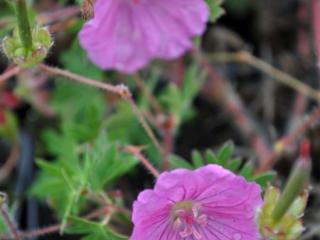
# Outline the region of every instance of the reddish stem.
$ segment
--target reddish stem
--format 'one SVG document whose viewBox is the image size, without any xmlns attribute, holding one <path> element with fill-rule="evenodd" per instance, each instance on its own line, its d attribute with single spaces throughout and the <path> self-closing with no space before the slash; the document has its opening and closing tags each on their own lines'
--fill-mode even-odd
<svg viewBox="0 0 320 240">
<path fill-rule="evenodd" d="M 248 140 L 250 144 L 256 152 L 258 156 L 260 163 L 262 164 L 268 160 L 272 152 L 267 140 L 258 128 L 258 123 L 254 119 L 250 117 L 247 110 L 238 95 L 232 87 L 227 80 L 223 79 L 217 71 L 211 66 L 207 60 L 202 57 L 197 56 L 200 63 L 207 72 L 210 79 L 210 81 L 203 87 L 202 92 L 208 97 L 218 103 L 226 109 L 235 124 L 244 137 Z"/>
<path fill-rule="evenodd" d="M 141 152 L 141 148 L 134 146 L 128 146 L 124 148 L 124 151 L 128 152 L 137 157 L 138 159 L 146 168 L 151 173 L 157 178 L 161 175 L 160 174 L 158 170 L 151 164 L 149 160 L 145 158 Z"/>
</svg>

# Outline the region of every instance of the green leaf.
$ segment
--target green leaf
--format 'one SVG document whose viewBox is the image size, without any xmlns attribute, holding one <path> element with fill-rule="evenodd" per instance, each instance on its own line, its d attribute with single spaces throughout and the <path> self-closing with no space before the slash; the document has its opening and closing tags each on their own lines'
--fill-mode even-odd
<svg viewBox="0 0 320 240">
<path fill-rule="evenodd" d="M 44 160 L 37 160 L 36 162 L 37 164 L 42 170 L 47 172 L 48 174 L 59 177 L 62 177 L 61 170 L 60 168 L 53 163 L 48 162 Z"/>
<path fill-rule="evenodd" d="M 128 240 L 128 237 L 119 234 L 113 231 L 109 226 L 84 219 L 77 217 L 70 217 L 69 220 L 74 224 L 66 230 L 70 233 L 85 234 L 86 236 L 81 239 L 88 240 Z"/>
<path fill-rule="evenodd" d="M 69 51 L 65 51 L 62 55 L 62 63 L 71 71 L 81 75 L 87 77 L 99 80 L 99 79 L 103 79 L 103 71 L 102 71 L 92 63 L 89 60 L 85 51 L 81 48 L 77 37 L 75 40 L 72 45 Z M 87 94 L 86 90 L 81 96 Z"/>
<path fill-rule="evenodd" d="M 251 164 L 252 163 L 246 163 L 241 170 L 240 169 L 239 175 L 243 176 L 244 178 L 248 180 L 252 180 L 253 172 L 253 168 Z"/>
<path fill-rule="evenodd" d="M 199 151 L 195 150 L 192 153 L 192 160 L 193 166 L 197 168 L 203 166 L 204 164 L 204 160 L 201 155 Z"/>
<path fill-rule="evenodd" d="M 259 175 L 254 177 L 253 180 L 261 186 L 264 190 L 268 187 L 270 182 L 273 180 L 276 175 L 276 172 L 272 171 L 267 171 L 269 172 L 264 172 Z"/>
<path fill-rule="evenodd" d="M 237 172 L 239 169 L 241 165 L 242 161 L 240 158 L 235 158 L 237 159 L 233 159 L 228 162 L 228 164 L 227 168 L 232 171 L 235 172 Z"/>
<path fill-rule="evenodd" d="M 182 158 L 176 155 L 170 155 L 169 160 L 171 164 L 172 167 L 175 168 L 179 168 L 194 169 L 194 167 L 188 162 Z"/>
<path fill-rule="evenodd" d="M 214 22 L 220 17 L 224 14 L 224 10 L 221 7 L 221 3 L 222 5 L 223 0 L 206 0 L 208 5 L 210 9 L 210 21 L 213 22 Z"/>
<path fill-rule="evenodd" d="M 206 159 L 208 163 L 217 164 L 218 160 L 218 158 L 213 151 L 209 150 L 206 150 L 205 153 L 205 159 Z"/>
<path fill-rule="evenodd" d="M 227 161 L 231 159 L 232 154 L 234 151 L 234 144 L 232 142 L 228 142 L 224 144 L 220 150 L 217 157 L 218 159 L 218 164 L 225 167 L 227 163 Z"/>
</svg>

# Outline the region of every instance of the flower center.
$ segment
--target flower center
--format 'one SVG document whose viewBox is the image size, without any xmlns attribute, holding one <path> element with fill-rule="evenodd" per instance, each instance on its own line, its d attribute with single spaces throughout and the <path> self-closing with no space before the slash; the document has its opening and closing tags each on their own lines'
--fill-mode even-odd
<svg viewBox="0 0 320 240">
<path fill-rule="evenodd" d="M 179 230 L 179 235 L 183 238 L 188 238 L 186 237 L 192 236 L 196 239 L 202 239 L 202 236 L 198 229 L 207 225 L 207 217 L 206 215 L 201 213 L 201 209 L 200 205 L 197 204 L 190 201 L 183 201 L 185 202 L 180 202 L 175 204 L 172 208 L 173 225 L 175 229 Z"/>
</svg>

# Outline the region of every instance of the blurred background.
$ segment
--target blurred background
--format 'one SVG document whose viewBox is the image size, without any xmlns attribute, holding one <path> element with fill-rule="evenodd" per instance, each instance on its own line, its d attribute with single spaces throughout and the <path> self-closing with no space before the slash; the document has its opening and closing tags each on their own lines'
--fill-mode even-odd
<svg viewBox="0 0 320 240">
<path fill-rule="evenodd" d="M 168 151 L 168 161 L 171 166 L 189 165 L 194 156 L 211 150 L 217 153 L 223 144 L 234 143 L 228 156 L 241 158 L 241 167 L 250 162 L 252 174 L 263 166 L 265 171 L 273 169 L 278 173 L 272 180 L 275 185 L 282 186 L 299 154 L 298 143 L 303 138 L 308 138 L 311 143 L 312 173 L 310 195 L 304 219 L 306 231 L 302 239 L 320 239 L 320 164 L 318 160 L 320 152 L 320 129 L 319 124 L 320 112 L 317 101 L 288 87 L 276 80 L 284 76 L 267 67 L 273 66 L 317 90 L 320 84 L 317 50 L 320 46 L 316 37 L 320 30 L 320 13 L 316 9 L 317 0 L 227 0 L 223 3 L 224 13 L 215 23 L 209 23 L 205 35 L 197 43 L 208 61 L 196 61 L 197 52 L 191 51 L 181 58 L 171 62 L 157 61 L 140 73 L 140 79 L 129 77 L 113 72 L 103 72 L 90 63 L 78 42 L 77 35 L 84 21 L 81 17 L 78 2 L 63 0 L 36 0 L 32 2 L 35 14 L 31 17 L 49 28 L 55 43 L 46 60 L 46 64 L 57 66 L 97 80 L 107 79 L 111 83 L 126 83 L 132 90 L 134 97 Z M 89 143 L 96 140 L 136 145 L 144 145 L 150 141 L 127 105 L 114 95 L 63 80 L 59 81 L 35 68 L 20 73 L 5 82 L 0 82 L 0 189 L 9 195 L 10 208 L 21 230 L 31 230 L 57 223 L 63 214 L 59 213 L 59 204 L 55 203 L 61 193 L 51 190 L 64 184 L 53 185 L 53 178 L 47 178 L 43 166 L 35 163 L 39 158 L 54 162 L 58 159 L 71 159 Z M 140 166 L 132 160 L 127 168 L 119 172 L 106 188 L 111 191 L 119 190 L 118 200 L 128 209 L 141 189 L 153 186 L 153 178 Z M 0 1 L 0 41 L 11 31 L 15 21 L 12 11 L 5 2 Z M 146 151 L 146 156 L 157 166 L 162 166 L 161 156 L 152 145 Z M 80 239 L 80 235 L 66 234 L 52 234 L 30 239 Z M 14 68 L 0 52 L 0 74 Z M 147 91 L 162 107 L 157 110 Z M 127 229 L 120 229 L 121 233 L 131 233 L 129 224 Z M 256 57 L 241 60 L 246 54 Z M 44 201 L 48 193 L 53 199 Z M 120 224 L 114 223 L 116 229 Z M 107 141 L 103 135 L 108 135 Z"/>
</svg>

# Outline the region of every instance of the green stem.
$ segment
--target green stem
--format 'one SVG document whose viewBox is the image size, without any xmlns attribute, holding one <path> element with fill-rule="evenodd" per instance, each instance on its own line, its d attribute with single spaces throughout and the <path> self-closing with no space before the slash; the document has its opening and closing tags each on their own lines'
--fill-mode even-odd
<svg viewBox="0 0 320 240">
<path fill-rule="evenodd" d="M 32 46 L 32 37 L 30 24 L 28 14 L 26 2 L 25 0 L 16 0 L 16 14 L 18 22 L 18 26 L 19 34 L 20 39 L 24 47 L 25 51 L 25 55 L 27 55 L 30 50 L 31 52 Z"/>
<path fill-rule="evenodd" d="M 275 223 L 279 222 L 297 197 L 302 191 L 308 181 L 310 174 L 311 169 L 310 160 L 308 159 L 299 160 L 291 174 L 283 192 L 274 209 L 272 215 L 274 223 Z"/>
</svg>

